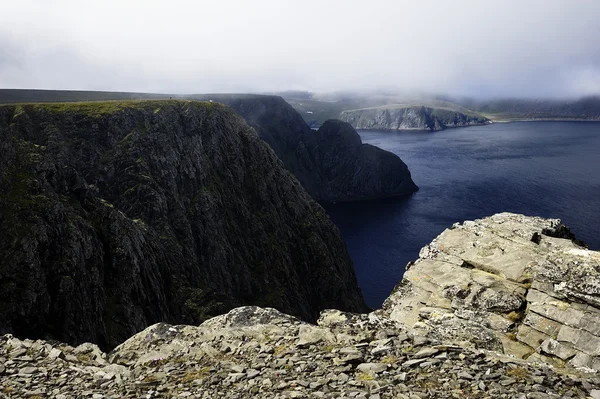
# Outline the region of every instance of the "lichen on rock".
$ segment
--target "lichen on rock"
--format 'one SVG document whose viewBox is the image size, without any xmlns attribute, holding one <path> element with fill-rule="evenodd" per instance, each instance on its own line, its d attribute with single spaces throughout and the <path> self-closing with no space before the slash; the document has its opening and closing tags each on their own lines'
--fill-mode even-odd
<svg viewBox="0 0 600 399">
<path fill-rule="evenodd" d="M 438 339 L 497 350 L 525 359 L 544 361 L 561 366 L 567 365 L 597 369 L 600 365 L 600 328 L 596 326 L 600 320 L 600 253 L 581 247 L 571 234 L 561 239 L 567 229 L 556 219 L 546 219 L 503 213 L 488 218 L 457 224 L 445 231 L 421 251 L 420 257 L 404 275 L 405 284 L 410 286 L 410 290 L 400 290 L 389 297 L 384 305 L 384 310 L 391 318 L 415 327 L 426 336 L 434 336 Z"/>
</svg>

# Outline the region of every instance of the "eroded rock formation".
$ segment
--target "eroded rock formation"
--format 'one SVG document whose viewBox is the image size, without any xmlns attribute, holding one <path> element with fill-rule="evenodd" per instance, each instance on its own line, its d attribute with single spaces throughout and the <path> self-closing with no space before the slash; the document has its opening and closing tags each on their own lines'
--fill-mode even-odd
<svg viewBox="0 0 600 399">
<path fill-rule="evenodd" d="M 503 213 L 484 219 L 457 224 L 445 231 L 420 252 L 420 257 L 407 271 L 403 280 L 384 304 L 384 310 L 391 318 L 402 322 L 420 334 L 439 340 L 485 348 L 532 360 L 538 360 L 561 366 L 565 365 L 600 369 L 600 253 L 583 248 L 557 219 L 546 219 Z"/>
</svg>

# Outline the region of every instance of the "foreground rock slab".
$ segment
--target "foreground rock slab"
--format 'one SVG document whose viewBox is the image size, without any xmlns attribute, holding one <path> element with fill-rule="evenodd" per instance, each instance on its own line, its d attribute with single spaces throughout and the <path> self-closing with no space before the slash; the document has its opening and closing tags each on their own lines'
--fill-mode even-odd
<svg viewBox="0 0 600 399">
<path fill-rule="evenodd" d="M 410 266 L 403 279 L 384 305 L 385 312 L 393 320 L 401 321 L 425 337 L 502 352 L 524 359 L 547 362 L 554 365 L 600 369 L 600 253 L 586 249 L 576 240 L 571 232 L 556 219 L 546 219 L 503 213 L 488 218 L 454 225 L 421 250 L 419 259 Z"/>
</svg>

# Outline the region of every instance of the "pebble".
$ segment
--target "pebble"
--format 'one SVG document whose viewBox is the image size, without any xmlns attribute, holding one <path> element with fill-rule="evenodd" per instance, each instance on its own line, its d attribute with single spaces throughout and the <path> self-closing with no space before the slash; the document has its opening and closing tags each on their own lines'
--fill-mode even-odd
<svg viewBox="0 0 600 399">
<path fill-rule="evenodd" d="M 363 363 L 357 366 L 357 370 L 367 373 L 379 373 L 383 371 L 387 370 L 387 365 L 382 363 Z"/>
<path fill-rule="evenodd" d="M 38 371 L 39 370 L 35 367 L 25 367 L 19 370 L 19 374 L 32 374 Z"/>
<path fill-rule="evenodd" d="M 423 348 L 416 353 L 416 354 L 412 356 L 417 359 L 428 357 L 433 357 L 431 356 L 438 354 L 440 351 L 438 349 L 429 347 L 431 348 Z"/>
<path fill-rule="evenodd" d="M 457 376 L 460 378 L 466 379 L 469 380 L 473 380 L 473 376 L 467 372 L 465 371 L 460 371 Z"/>
</svg>

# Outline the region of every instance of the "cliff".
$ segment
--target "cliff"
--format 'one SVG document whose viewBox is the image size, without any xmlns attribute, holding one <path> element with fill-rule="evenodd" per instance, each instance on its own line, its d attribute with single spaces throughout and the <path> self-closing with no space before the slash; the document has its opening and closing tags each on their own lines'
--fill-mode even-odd
<svg viewBox="0 0 600 399">
<path fill-rule="evenodd" d="M 395 110 L 412 108 L 416 111 L 421 107 L 430 108 L 437 112 L 442 112 L 439 119 L 444 125 L 446 120 L 450 126 L 455 126 L 454 120 L 461 122 L 458 126 L 465 126 L 469 118 L 478 119 L 481 124 L 487 123 L 486 119 L 497 121 L 544 120 L 559 121 L 600 121 L 600 96 L 589 96 L 577 98 L 500 98 L 492 99 L 453 97 L 430 94 L 421 94 L 396 92 L 392 90 L 378 91 L 317 93 L 289 91 L 278 93 L 299 112 L 309 124 L 318 126 L 328 119 L 339 118 L 344 111 Z M 375 111 L 365 118 L 364 123 L 366 127 L 373 123 Z M 420 124 L 406 123 L 405 129 L 412 129 Z M 426 130 L 430 130 L 426 123 L 422 123 Z M 392 125 L 388 130 L 397 130 Z M 384 117 L 383 124 L 388 125 Z M 0 102 L 2 94 L 0 89 Z"/>
<path fill-rule="evenodd" d="M 109 349 L 147 326 L 158 321 L 195 324 L 242 304 L 271 306 L 307 320 L 316 320 L 320 309 L 335 307 L 358 312 L 366 310 L 347 251 L 338 231 L 321 208 L 283 167 L 273 152 L 234 111 L 220 104 L 183 101 L 143 101 L 0 106 L 0 251 L 0 332 L 35 338 L 55 339 L 76 344 L 87 340 Z"/>
<path fill-rule="evenodd" d="M 107 355 L 90 343 L 74 347 L 54 342 L 22 340 L 6 335 L 0 338 L 0 370 L 4 393 L 17 397 L 53 395 L 60 399 L 73 396 L 227 398 L 450 398 L 600 398 L 600 379 L 597 374 L 598 344 L 599 253 L 582 248 L 568 230 L 557 220 L 525 217 L 521 215 L 501 214 L 485 219 L 454 225 L 421 251 L 420 259 L 411 265 L 403 281 L 381 309 L 368 314 L 353 314 L 330 309 L 322 312 L 316 326 L 269 308 L 241 307 L 196 326 L 156 324 L 135 335 Z"/>
<path fill-rule="evenodd" d="M 422 130 L 437 131 L 449 128 L 470 126 L 475 125 L 482 125 L 490 123 L 488 119 L 480 115 L 472 113 L 465 113 L 451 109 L 439 108 L 434 108 L 426 106 L 400 106 L 391 105 L 387 106 L 342 111 L 339 118 L 349 123 L 356 129 L 371 130 Z"/>
<path fill-rule="evenodd" d="M 317 132 L 311 131 L 307 136 L 304 142 L 304 146 L 313 158 L 321 183 L 315 186 L 316 197 L 326 201 L 350 201 L 360 199 L 366 199 L 392 197 L 415 192 L 418 188 L 411 179 L 410 171 L 404 162 L 394 154 L 369 144 L 362 144 L 361 138 L 350 124 L 337 120 L 326 120 Z"/>
<path fill-rule="evenodd" d="M 233 108 L 256 130 L 261 138 L 270 145 L 289 171 L 293 173 L 312 197 L 319 201 L 333 201 L 356 200 L 407 195 L 417 190 L 405 165 L 396 155 L 383 151 L 363 150 L 357 152 L 354 148 L 346 154 L 344 164 L 354 169 L 341 169 L 324 171 L 315 163 L 315 159 L 321 159 L 332 150 L 331 145 L 327 140 L 312 138 L 315 134 L 297 111 L 281 97 L 269 95 L 237 94 L 198 94 L 196 95 L 179 95 L 172 97 L 221 102 Z M 116 100 L 121 99 L 163 99 L 170 97 L 166 94 L 37 90 L 20 90 L 0 89 L 0 103 L 62 101 Z M 369 173 L 370 180 L 342 181 L 341 176 L 350 176 L 362 170 L 378 170 L 379 175 Z M 353 162 L 350 158 L 360 153 L 370 154 L 360 157 L 360 162 Z M 379 167 L 382 162 L 393 168 L 384 169 Z M 325 146 L 323 149 L 314 147 L 316 141 Z"/>
<path fill-rule="evenodd" d="M 248 95 L 239 95 L 205 95 L 193 97 L 221 102 L 235 109 L 258 133 L 260 137 L 270 145 L 289 171 L 293 173 L 313 198 L 319 201 L 327 202 L 360 200 L 408 195 L 418 190 L 405 163 L 396 155 L 361 142 L 360 137 L 349 125 L 332 120 L 327 122 L 317 131 L 311 130 L 295 109 L 278 96 Z"/>
</svg>

